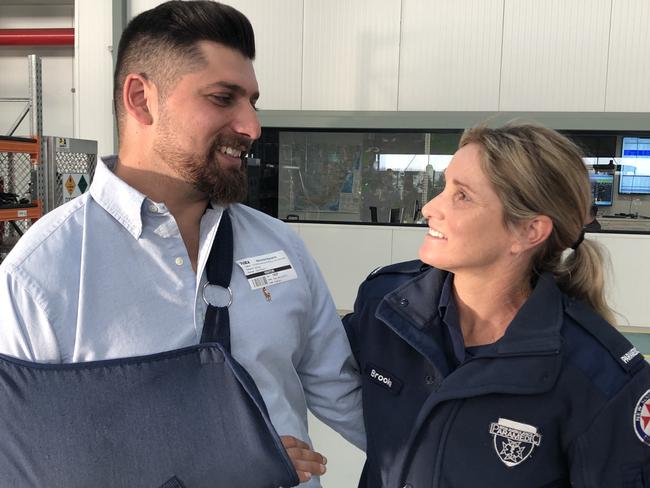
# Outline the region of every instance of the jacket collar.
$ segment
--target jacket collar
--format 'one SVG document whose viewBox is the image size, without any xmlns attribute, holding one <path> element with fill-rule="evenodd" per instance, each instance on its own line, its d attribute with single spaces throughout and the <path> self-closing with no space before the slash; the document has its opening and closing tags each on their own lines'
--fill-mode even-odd
<svg viewBox="0 0 650 488">
<path fill-rule="evenodd" d="M 501 339 L 490 350 L 493 355 L 500 356 L 521 355 L 558 352 L 561 344 L 560 330 L 563 322 L 564 304 L 563 295 L 557 286 L 553 277 L 549 272 L 541 275 L 531 295 L 518 312 Z M 437 269 L 431 269 L 409 281 L 384 297 L 377 310 L 376 316 L 406 340 L 407 337 L 416 338 L 420 337 L 420 332 L 430 333 L 442 325 L 438 305 L 448 273 Z M 418 345 L 407 340 L 414 348 L 419 349 Z M 408 329 L 415 329 L 417 333 Z"/>
</svg>

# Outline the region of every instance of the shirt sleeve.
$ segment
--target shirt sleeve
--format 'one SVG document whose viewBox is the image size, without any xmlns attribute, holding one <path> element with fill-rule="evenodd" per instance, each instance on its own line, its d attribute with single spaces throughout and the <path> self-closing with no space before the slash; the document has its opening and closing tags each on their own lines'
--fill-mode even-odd
<svg viewBox="0 0 650 488">
<path fill-rule="evenodd" d="M 20 283 L 15 274 L 6 269 L 0 268 L 0 353 L 29 361 L 56 362 L 60 361 L 59 353 L 51 324 L 43 307 L 28 289 Z"/>
<path fill-rule="evenodd" d="M 366 441 L 362 410 L 361 381 L 358 366 L 354 358 L 344 329 L 324 279 L 316 263 L 306 250 L 301 240 L 297 245 L 310 290 L 311 302 L 308 312 L 308 334 L 305 348 L 298 369 L 305 393 L 308 406 L 314 415 L 360 449 L 365 450 Z"/>
<path fill-rule="evenodd" d="M 629 488 L 650 488 L 650 367 L 645 366 L 633 376 L 630 382 L 603 407 L 585 432 L 572 443 L 569 455 L 572 486 L 578 488 L 609 488 L 617 486 Z"/>
</svg>

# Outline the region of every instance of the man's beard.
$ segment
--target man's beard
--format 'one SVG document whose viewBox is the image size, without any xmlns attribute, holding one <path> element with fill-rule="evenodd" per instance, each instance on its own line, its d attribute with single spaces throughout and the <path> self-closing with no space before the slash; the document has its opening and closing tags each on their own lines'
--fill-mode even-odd
<svg viewBox="0 0 650 488">
<path fill-rule="evenodd" d="M 237 203 L 246 200 L 248 185 L 247 174 L 243 164 L 235 168 L 222 168 L 217 158 L 219 152 L 218 147 L 223 145 L 237 147 L 244 145 L 250 148 L 251 141 L 235 140 L 231 137 L 227 138 L 217 137 L 204 155 L 199 154 L 183 152 L 175 146 L 173 138 L 165 137 L 159 137 L 156 143 L 155 150 L 164 162 L 170 166 L 183 180 L 193 185 L 195 189 L 207 196 L 211 200 L 221 204 Z"/>
</svg>

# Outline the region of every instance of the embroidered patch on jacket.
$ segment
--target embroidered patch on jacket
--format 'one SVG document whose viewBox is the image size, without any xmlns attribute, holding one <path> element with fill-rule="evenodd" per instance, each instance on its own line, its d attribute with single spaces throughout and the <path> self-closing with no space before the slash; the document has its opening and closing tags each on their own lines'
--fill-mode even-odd
<svg viewBox="0 0 650 488">
<path fill-rule="evenodd" d="M 634 410 L 634 429 L 637 436 L 644 444 L 650 446 L 650 390 L 647 390 L 640 398 Z"/>
<path fill-rule="evenodd" d="M 632 360 L 633 359 L 641 353 L 634 347 L 631 350 L 626 353 L 620 358 L 623 363 L 625 364 L 629 364 Z"/>
<path fill-rule="evenodd" d="M 507 419 L 499 418 L 498 422 L 490 424 L 490 432 L 493 436 L 495 450 L 500 459 L 506 466 L 511 467 L 517 466 L 527 459 L 532 453 L 535 448 L 540 445 L 542 437 L 537 428 L 533 426 L 517 422 Z"/>
<path fill-rule="evenodd" d="M 402 381 L 400 380 L 392 374 L 383 369 L 376 366 L 371 363 L 367 363 L 365 368 L 366 376 L 374 383 L 387 389 L 393 393 L 398 394 L 403 385 Z"/>
</svg>

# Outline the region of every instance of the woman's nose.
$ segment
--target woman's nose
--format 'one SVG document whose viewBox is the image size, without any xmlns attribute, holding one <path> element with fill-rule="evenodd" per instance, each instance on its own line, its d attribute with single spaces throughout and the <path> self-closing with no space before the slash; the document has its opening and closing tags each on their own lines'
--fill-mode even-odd
<svg viewBox="0 0 650 488">
<path fill-rule="evenodd" d="M 442 192 L 425 204 L 422 210 L 422 214 L 427 220 L 431 219 L 442 220 L 444 215 L 441 209 L 441 205 L 440 205 L 442 198 Z"/>
</svg>

